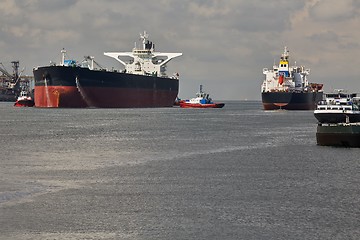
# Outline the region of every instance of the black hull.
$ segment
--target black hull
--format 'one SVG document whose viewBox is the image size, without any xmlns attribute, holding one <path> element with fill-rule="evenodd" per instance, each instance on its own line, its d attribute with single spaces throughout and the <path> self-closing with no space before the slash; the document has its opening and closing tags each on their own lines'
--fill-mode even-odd
<svg viewBox="0 0 360 240">
<path fill-rule="evenodd" d="M 349 147 L 360 147 L 360 125 L 352 124 L 345 124 L 327 125 L 323 125 L 319 124 L 317 127 L 316 140 L 317 138 L 317 144 L 323 146 L 328 146 Z"/>
<path fill-rule="evenodd" d="M 353 123 L 360 122 L 360 113 L 349 114 L 339 113 L 314 113 L 315 118 L 317 119 L 319 123 L 343 123 L 347 122 L 347 116 L 348 118 L 348 123 Z"/>
<path fill-rule="evenodd" d="M 323 99 L 323 92 L 262 92 L 262 101 L 264 110 L 275 110 L 279 109 L 292 110 L 313 110 L 316 108 L 316 104 Z"/>
<path fill-rule="evenodd" d="M 96 70 L 90 70 L 86 68 L 61 66 L 50 66 L 46 67 L 40 67 L 34 70 L 35 86 L 35 105 L 38 107 L 167 107 L 172 106 L 178 94 L 179 83 L 178 79 L 168 78 L 162 78 L 154 76 L 147 76 L 115 72 Z"/>
</svg>

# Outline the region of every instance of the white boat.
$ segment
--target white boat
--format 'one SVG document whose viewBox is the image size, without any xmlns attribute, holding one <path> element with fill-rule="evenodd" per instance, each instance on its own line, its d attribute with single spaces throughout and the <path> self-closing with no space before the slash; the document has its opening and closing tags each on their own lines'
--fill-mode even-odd
<svg viewBox="0 0 360 240">
<path fill-rule="evenodd" d="M 179 103 L 181 108 L 220 108 L 224 107 L 225 103 L 219 103 L 213 102 L 208 93 L 204 92 L 202 88 L 202 85 L 200 85 L 200 91 L 197 93 L 195 98 L 191 98 L 190 100 L 186 100 L 182 101 Z"/>
<path fill-rule="evenodd" d="M 349 94 L 342 90 L 336 90 L 336 92 L 327 94 L 325 96 L 325 100 L 319 102 L 314 112 L 314 115 L 319 122 L 320 123 L 351 123 L 360 122 L 360 111 L 359 106 L 360 98 L 354 93 Z"/>
</svg>

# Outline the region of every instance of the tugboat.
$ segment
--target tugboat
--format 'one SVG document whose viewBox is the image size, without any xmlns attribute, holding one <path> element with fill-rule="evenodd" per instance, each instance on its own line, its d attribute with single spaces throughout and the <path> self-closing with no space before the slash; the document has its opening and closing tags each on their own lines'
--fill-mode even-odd
<svg viewBox="0 0 360 240">
<path fill-rule="evenodd" d="M 322 93 L 323 84 L 313 83 L 309 83 L 307 78 L 310 73 L 310 69 L 307 69 L 303 66 L 297 66 L 295 61 L 295 66 L 290 66 L 289 56 L 289 52 L 285 46 L 284 52 L 281 56 L 278 66 L 274 64 L 273 69 L 264 68 L 263 71 L 265 78 L 261 86 L 262 101 L 264 110 L 274 110 L 278 109 L 293 110 L 314 110 L 317 102 L 323 99 L 323 91 Z"/>
<path fill-rule="evenodd" d="M 20 96 L 19 96 L 14 104 L 15 107 L 32 107 L 36 104 L 35 103 L 31 97 L 29 95 L 27 91 L 23 90 L 20 92 Z"/>
<path fill-rule="evenodd" d="M 343 123 L 347 121 L 350 123 L 360 122 L 360 115 L 359 102 L 360 98 L 358 98 L 356 93 L 348 94 L 341 90 L 336 90 L 336 93 L 330 93 L 325 95 L 325 100 L 318 103 L 316 109 L 314 113 L 315 118 L 317 119 L 319 123 Z"/>
<path fill-rule="evenodd" d="M 189 100 L 182 101 L 179 103 L 181 108 L 220 108 L 224 107 L 225 103 L 217 103 L 213 102 L 208 93 L 203 92 L 202 85 L 200 85 L 200 90 L 197 94 L 196 92 L 196 97 Z"/>
<path fill-rule="evenodd" d="M 182 53 L 177 53 L 155 52 L 155 44 L 148 40 L 149 35 L 145 32 L 140 35 L 142 42 L 139 48 L 136 43 L 134 48 L 129 52 L 106 52 L 103 54 L 114 59 L 125 67 L 121 70 L 111 69 L 109 70 L 96 63 L 93 56 L 85 56 L 81 63 L 71 59 L 65 59 L 66 49 L 61 50 L 62 55 L 60 64 L 53 63 L 47 66 L 35 67 L 33 70 L 35 81 L 35 93 L 34 98 L 36 107 L 73 108 L 84 108 L 88 107 L 107 108 L 139 108 L 162 107 L 172 107 L 178 94 L 179 82 L 179 76 L 178 72 L 169 77 L 166 73 L 167 64 L 173 59 L 182 55 Z"/>
</svg>

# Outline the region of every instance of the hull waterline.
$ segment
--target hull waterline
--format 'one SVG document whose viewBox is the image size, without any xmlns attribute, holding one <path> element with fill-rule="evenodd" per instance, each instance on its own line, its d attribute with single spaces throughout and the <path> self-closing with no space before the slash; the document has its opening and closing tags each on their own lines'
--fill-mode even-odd
<svg viewBox="0 0 360 240">
<path fill-rule="evenodd" d="M 186 103 L 180 103 L 180 107 L 183 108 L 220 108 L 224 107 L 225 104 L 223 103 L 204 104 L 200 104 Z"/>
<path fill-rule="evenodd" d="M 264 110 L 275 110 L 279 109 L 292 110 L 314 110 L 318 102 L 322 100 L 323 96 L 323 92 L 263 92 L 262 95 L 262 101 Z"/>
<path fill-rule="evenodd" d="M 34 107 L 35 105 L 34 101 L 16 101 L 14 105 L 16 107 Z"/>
</svg>

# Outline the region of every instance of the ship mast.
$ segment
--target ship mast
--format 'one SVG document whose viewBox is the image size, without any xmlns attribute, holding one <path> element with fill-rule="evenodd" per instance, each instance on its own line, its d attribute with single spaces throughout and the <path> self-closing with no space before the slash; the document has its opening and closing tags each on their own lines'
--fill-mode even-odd
<svg viewBox="0 0 360 240">
<path fill-rule="evenodd" d="M 60 66 L 64 66 L 65 60 L 66 49 L 65 51 L 64 47 L 61 51 L 61 59 Z"/>
</svg>

